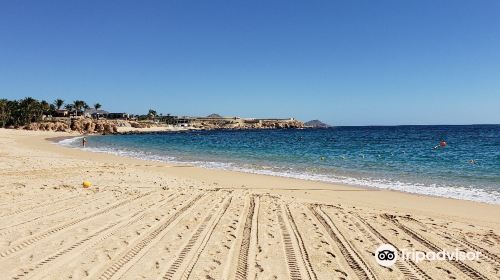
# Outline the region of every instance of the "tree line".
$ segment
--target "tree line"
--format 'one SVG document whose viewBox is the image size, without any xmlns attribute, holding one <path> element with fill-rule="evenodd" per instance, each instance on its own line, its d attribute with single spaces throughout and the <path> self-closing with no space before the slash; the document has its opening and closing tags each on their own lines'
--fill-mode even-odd
<svg viewBox="0 0 500 280">
<path fill-rule="evenodd" d="M 44 115 L 55 115 L 57 111 L 63 108 L 77 115 L 82 115 L 84 111 L 91 108 L 85 101 L 80 100 L 76 100 L 71 103 L 66 104 L 64 100 L 60 99 L 56 99 L 52 104 L 44 100 L 40 101 L 31 97 L 27 97 L 23 99 L 17 100 L 0 99 L 0 128 L 8 127 L 12 126 L 17 127 L 27 125 L 33 122 L 38 122 L 42 120 Z M 93 107 L 94 109 L 99 110 L 102 106 L 97 102 Z"/>
</svg>

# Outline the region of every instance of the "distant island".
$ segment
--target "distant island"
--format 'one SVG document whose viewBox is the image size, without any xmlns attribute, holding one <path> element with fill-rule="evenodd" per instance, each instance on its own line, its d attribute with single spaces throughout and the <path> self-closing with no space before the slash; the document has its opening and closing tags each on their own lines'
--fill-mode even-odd
<svg viewBox="0 0 500 280">
<path fill-rule="evenodd" d="M 319 120 L 312 120 L 304 123 L 304 127 L 313 128 L 327 128 L 331 127 L 331 126 L 325 123 L 324 123 Z"/>
</svg>

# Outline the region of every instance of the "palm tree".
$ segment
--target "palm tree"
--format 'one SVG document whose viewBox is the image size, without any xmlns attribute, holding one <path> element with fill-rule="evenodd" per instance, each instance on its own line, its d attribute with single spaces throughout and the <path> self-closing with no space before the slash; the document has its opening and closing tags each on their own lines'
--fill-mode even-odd
<svg viewBox="0 0 500 280">
<path fill-rule="evenodd" d="M 81 109 L 87 104 L 84 101 L 80 100 L 75 100 L 73 103 L 74 110 L 75 108 L 77 112 L 76 111 L 77 115 L 83 110 Z"/>
<path fill-rule="evenodd" d="M 0 100 L 0 116 L 2 120 L 2 127 L 4 127 L 10 125 L 17 126 L 21 124 L 21 112 L 20 108 L 19 101 L 15 100 L 9 100 L 4 99 Z"/>
<path fill-rule="evenodd" d="M 57 110 L 61 110 L 60 109 L 64 104 L 64 100 L 60 99 L 56 99 L 54 102 L 55 107 L 56 105 Z"/>
<path fill-rule="evenodd" d="M 29 97 L 25 97 L 27 98 L 22 99 L 19 104 L 20 106 L 20 113 L 22 124 L 29 124 L 33 121 L 36 121 L 40 119 L 43 112 L 40 103 L 36 99 Z"/>
<path fill-rule="evenodd" d="M 148 113 L 148 117 L 149 119 L 153 119 L 157 116 L 157 112 L 154 110 L 153 109 L 149 109 Z"/>
<path fill-rule="evenodd" d="M 99 103 L 95 103 L 94 105 L 94 109 L 97 111 L 98 110 L 103 106 Z"/>
<path fill-rule="evenodd" d="M 50 109 L 50 105 L 47 101 L 43 100 L 40 103 L 41 109 L 43 112 L 44 113 L 48 112 Z"/>
<path fill-rule="evenodd" d="M 7 125 L 19 126 L 22 123 L 21 118 L 21 113 L 20 102 L 16 100 L 12 100 L 7 101 L 7 108 L 9 117 L 7 120 Z"/>
<path fill-rule="evenodd" d="M 64 106 L 65 108 L 68 112 L 69 116 L 71 116 L 71 114 L 74 110 L 75 108 L 73 104 L 67 104 Z"/>
<path fill-rule="evenodd" d="M 5 127 L 7 122 L 10 117 L 10 111 L 8 105 L 9 105 L 9 101 L 6 99 L 0 99 L 0 117 L 1 127 L 3 128 Z"/>
</svg>

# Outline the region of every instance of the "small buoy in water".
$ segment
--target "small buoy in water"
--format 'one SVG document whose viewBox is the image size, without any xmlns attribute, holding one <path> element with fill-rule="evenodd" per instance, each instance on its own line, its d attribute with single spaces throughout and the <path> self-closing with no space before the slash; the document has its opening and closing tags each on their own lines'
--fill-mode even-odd
<svg viewBox="0 0 500 280">
<path fill-rule="evenodd" d="M 91 187 L 92 183 L 88 181 L 83 181 L 82 185 L 83 185 L 84 188 L 88 188 Z"/>
<path fill-rule="evenodd" d="M 322 160 L 322 161 L 326 159 L 323 155 L 322 157 L 321 155 L 320 160 Z"/>
</svg>

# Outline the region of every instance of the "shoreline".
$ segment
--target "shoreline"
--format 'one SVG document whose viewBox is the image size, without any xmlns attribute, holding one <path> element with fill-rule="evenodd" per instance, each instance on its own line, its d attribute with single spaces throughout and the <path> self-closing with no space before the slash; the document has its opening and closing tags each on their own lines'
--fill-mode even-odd
<svg viewBox="0 0 500 280">
<path fill-rule="evenodd" d="M 84 150 L 80 147 L 72 147 L 60 144 L 60 146 L 79 150 L 92 153 L 105 154 L 128 158 L 155 162 L 175 166 L 179 165 L 210 170 L 218 170 L 232 172 L 265 176 L 301 180 L 308 182 L 315 182 L 335 186 L 340 186 L 365 189 L 367 190 L 378 191 L 382 190 L 427 197 L 451 199 L 462 201 L 469 201 L 494 205 L 500 205 L 500 202 L 490 200 L 486 197 L 480 197 L 476 196 L 476 199 L 465 197 L 456 197 L 460 191 L 469 191 L 458 188 L 448 187 L 440 187 L 443 188 L 448 188 L 450 191 L 455 193 L 455 196 L 451 195 L 441 195 L 438 193 L 445 191 L 440 189 L 434 190 L 417 189 L 413 190 L 411 188 L 407 190 L 402 189 L 398 189 L 393 186 L 376 186 L 353 182 L 354 183 L 348 183 L 340 181 L 335 181 L 335 179 L 326 177 L 325 179 L 318 178 L 322 175 L 308 174 L 280 174 L 282 173 L 272 171 L 268 172 L 261 170 L 255 169 L 231 168 L 215 167 L 192 164 L 189 162 L 168 162 L 170 161 L 160 159 L 144 158 L 138 156 L 122 154 L 118 152 L 107 151 L 96 149 L 92 149 Z M 80 136 L 57 137 L 55 139 L 49 138 L 46 140 L 57 143 L 62 140 L 73 138 L 81 137 L 86 135 L 78 135 Z M 88 135 L 91 136 L 101 136 L 99 135 Z M 152 132 L 143 132 L 147 134 Z M 407 186 L 403 186 L 402 188 L 409 187 Z"/>
<path fill-rule="evenodd" d="M 385 201 L 392 201 L 392 208 L 406 208 L 410 211 L 421 211 L 425 213 L 427 207 L 433 212 L 437 209 L 444 214 L 451 216 L 462 215 L 478 218 L 477 214 L 472 215 L 464 208 L 490 208 L 500 210 L 500 205 L 474 201 L 412 193 L 387 189 L 372 188 L 363 186 L 355 186 L 324 182 L 243 172 L 217 169 L 211 169 L 193 166 L 177 165 L 156 161 L 128 157 L 105 153 L 99 153 L 67 147 L 47 141 L 45 136 L 41 140 L 51 146 L 47 150 L 79 158 L 95 160 L 107 162 L 112 161 L 117 161 L 129 163 L 148 163 L 150 171 L 157 172 L 171 176 L 178 176 L 191 179 L 206 181 L 215 181 L 219 185 L 225 185 L 225 188 L 232 189 L 248 188 L 262 190 L 269 190 L 284 193 L 291 191 L 312 190 L 324 192 L 350 192 L 363 193 L 363 196 L 358 198 L 356 202 L 370 207 L 387 208 Z M 490 212 L 492 210 L 486 210 L 483 214 L 500 227 L 500 218 Z M 312 199 L 324 202 L 330 202 L 317 194 L 309 194 Z M 81 136 L 67 135 L 71 138 Z M 249 183 L 237 183 L 244 180 Z M 435 204 L 443 204 L 443 208 Z M 346 198 L 342 194 L 339 198 Z M 350 196 L 347 201 L 353 200 Z M 374 201 L 379 198 L 380 202 Z M 43 144 L 43 148 L 48 147 Z"/>
<path fill-rule="evenodd" d="M 81 135 L 79 136 L 60 136 L 45 138 L 45 140 L 56 144 L 60 144 L 58 143 L 64 140 L 72 139 L 75 138 L 82 137 L 85 135 Z"/>
<path fill-rule="evenodd" d="M 362 266 L 377 279 L 404 279 L 423 272 L 433 279 L 443 279 L 451 275 L 457 279 L 495 279 L 500 255 L 500 205 L 419 195 L 387 190 L 379 190 L 272 176 L 177 165 L 92 152 L 61 146 L 47 139 L 55 137 L 76 137 L 71 134 L 62 135 L 48 132 L 10 131 L 0 129 L 0 253 L 0 265 L 6 278 L 15 278 L 18 274 L 37 279 L 96 279 L 110 275 L 115 279 L 156 279 L 168 274 L 178 280 L 187 267 L 192 279 L 236 279 L 241 265 L 239 255 L 245 259 L 249 270 L 243 270 L 245 280 L 252 274 L 257 279 L 288 279 L 294 270 L 298 279 L 329 279 L 333 278 L 366 279 L 354 263 Z M 467 270 L 453 262 L 419 262 L 412 265 L 402 260 L 390 269 L 382 267 L 375 261 L 374 252 L 382 243 L 391 243 L 397 248 L 424 251 L 448 250 L 479 251 L 485 257 L 478 260 L 466 260 Z M 179 269 L 170 270 L 174 262 L 181 263 Z M 82 187 L 82 181 L 92 182 L 89 188 Z M 128 265 L 122 266 L 124 257 Z"/>
</svg>

